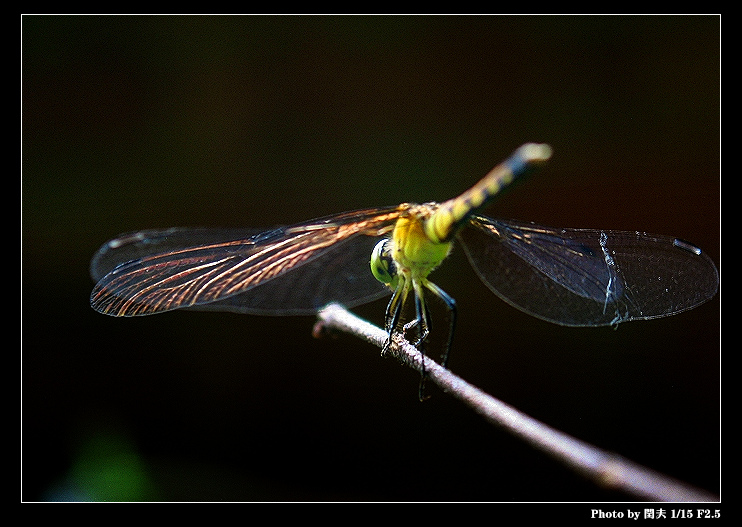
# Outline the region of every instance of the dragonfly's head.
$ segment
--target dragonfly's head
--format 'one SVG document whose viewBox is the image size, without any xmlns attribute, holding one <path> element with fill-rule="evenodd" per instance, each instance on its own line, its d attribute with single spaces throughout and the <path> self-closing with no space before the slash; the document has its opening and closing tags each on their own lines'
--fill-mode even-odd
<svg viewBox="0 0 742 527">
<path fill-rule="evenodd" d="M 399 279 L 397 272 L 397 268 L 391 253 L 391 239 L 384 239 L 377 243 L 372 252 L 370 264 L 372 273 L 377 280 L 382 283 L 388 285 L 392 290 L 396 289 Z"/>
</svg>

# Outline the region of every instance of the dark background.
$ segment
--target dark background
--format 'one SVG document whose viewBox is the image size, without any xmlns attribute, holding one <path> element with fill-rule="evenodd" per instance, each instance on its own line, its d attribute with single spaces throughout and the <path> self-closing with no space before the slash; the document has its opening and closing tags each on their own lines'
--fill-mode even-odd
<svg viewBox="0 0 742 527">
<path fill-rule="evenodd" d="M 558 226 L 637 230 L 676 235 L 702 247 L 719 265 L 720 249 L 720 19 L 714 16 L 263 17 L 27 16 L 22 18 L 22 351 L 22 499 L 200 500 L 607 501 L 632 498 L 601 490 L 489 424 L 454 399 L 432 388 L 432 400 L 417 402 L 418 375 L 350 336 L 315 341 L 311 335 L 313 317 L 275 318 L 183 311 L 135 319 L 108 318 L 90 310 L 88 262 L 101 243 L 121 232 L 178 225 L 273 226 L 363 207 L 449 198 L 466 189 L 519 145 L 528 141 L 550 142 L 556 152 L 548 166 L 488 209 L 488 215 Z M 460 376 L 519 409 L 574 436 L 712 492 L 720 492 L 720 297 L 692 311 L 665 319 L 597 329 L 564 328 L 536 320 L 505 305 L 481 284 L 459 250 L 435 275 L 435 281 L 458 300 L 460 320 L 449 366 Z M 356 310 L 375 323 L 382 323 L 385 300 Z"/>
</svg>

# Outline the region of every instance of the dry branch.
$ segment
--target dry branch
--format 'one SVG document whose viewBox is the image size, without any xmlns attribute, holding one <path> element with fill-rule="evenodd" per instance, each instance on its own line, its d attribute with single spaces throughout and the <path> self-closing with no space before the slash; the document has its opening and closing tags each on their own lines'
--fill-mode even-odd
<svg viewBox="0 0 742 527">
<path fill-rule="evenodd" d="M 720 501 L 717 496 L 644 467 L 611 452 L 605 451 L 552 428 L 530 417 L 475 387 L 420 353 L 415 347 L 402 338 L 395 338 L 389 350 L 403 362 L 421 372 L 423 359 L 427 378 L 448 393 L 464 402 L 492 423 L 506 430 L 559 461 L 578 473 L 604 487 L 624 492 L 648 501 L 683 502 L 697 502 Z M 319 313 L 318 330 L 324 328 L 344 331 L 359 337 L 379 347 L 383 347 L 388 337 L 384 330 L 357 317 L 338 304 L 330 304 Z"/>
</svg>

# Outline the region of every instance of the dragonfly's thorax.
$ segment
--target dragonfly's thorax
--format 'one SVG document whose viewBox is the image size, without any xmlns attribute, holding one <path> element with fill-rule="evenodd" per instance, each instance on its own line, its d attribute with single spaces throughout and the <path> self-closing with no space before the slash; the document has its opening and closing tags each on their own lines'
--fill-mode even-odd
<svg viewBox="0 0 742 527">
<path fill-rule="evenodd" d="M 451 242 L 437 243 L 430 240 L 425 232 L 425 223 L 438 208 L 438 203 L 427 203 L 420 205 L 410 205 L 408 210 L 397 220 L 391 238 L 391 256 L 397 268 L 397 272 L 413 280 L 423 279 L 445 259 L 451 249 Z"/>
</svg>

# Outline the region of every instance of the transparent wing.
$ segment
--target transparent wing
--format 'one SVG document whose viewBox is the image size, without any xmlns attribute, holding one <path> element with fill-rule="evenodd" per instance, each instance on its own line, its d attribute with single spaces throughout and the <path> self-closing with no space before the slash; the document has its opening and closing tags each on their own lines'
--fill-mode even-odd
<svg viewBox="0 0 742 527">
<path fill-rule="evenodd" d="M 459 234 L 459 238 L 471 263 L 482 280 L 495 294 L 518 309 L 542 319 L 568 326 L 592 326 L 611 325 L 630 320 L 649 319 L 671 315 L 690 309 L 710 299 L 718 289 L 718 272 L 710 258 L 695 246 L 672 237 L 644 233 L 580 229 L 554 229 L 533 224 L 491 219 L 476 215 Z"/>
<path fill-rule="evenodd" d="M 375 279 L 368 268 L 371 252 L 379 236 L 385 235 L 399 215 L 397 206 L 384 209 L 370 209 L 339 214 L 288 227 L 282 227 L 267 231 L 246 230 L 176 229 L 145 231 L 124 235 L 105 244 L 91 261 L 91 275 L 98 281 L 91 294 L 91 307 L 103 313 L 118 316 L 144 315 L 181 308 L 191 308 L 281 315 L 313 313 L 330 301 L 342 302 L 349 306 L 358 305 L 389 294 L 389 290 Z"/>
<path fill-rule="evenodd" d="M 238 228 L 230 229 L 208 228 L 189 228 L 176 227 L 172 228 L 145 230 L 122 234 L 102 245 L 93 257 L 90 264 L 90 274 L 93 280 L 97 282 L 119 265 L 143 258 L 159 254 L 188 249 L 203 245 L 209 245 L 238 240 L 247 240 L 268 231 L 264 229 L 248 229 Z"/>
</svg>

